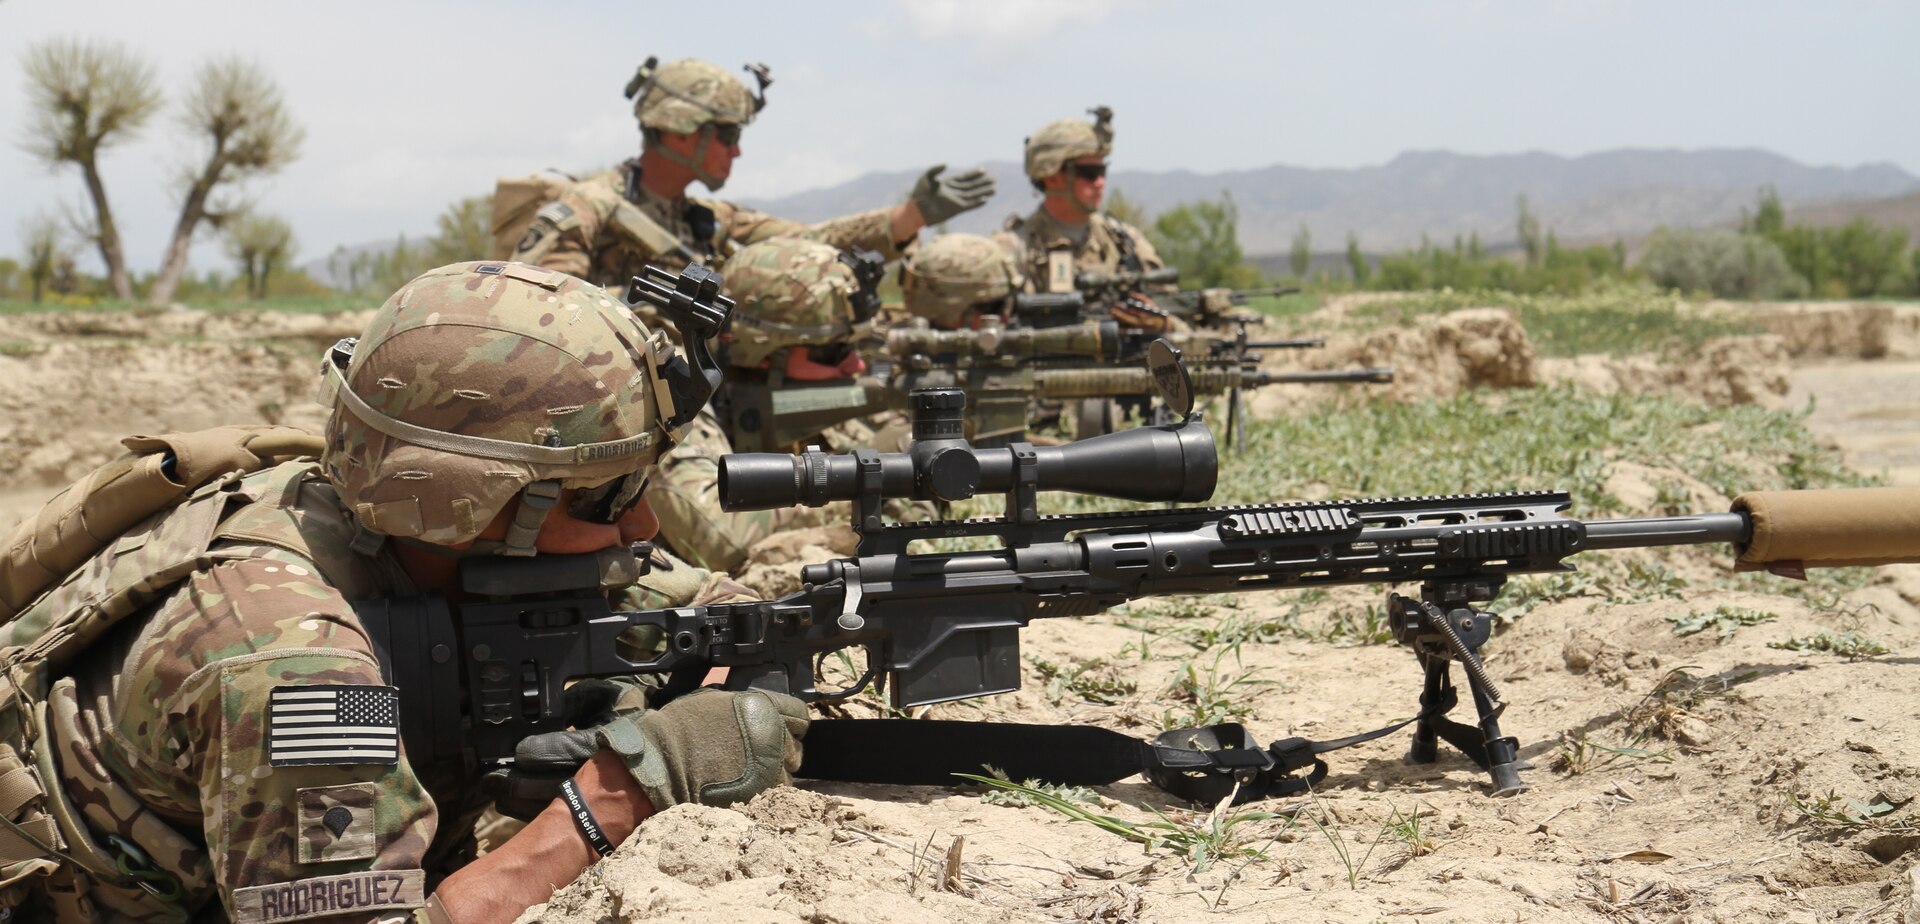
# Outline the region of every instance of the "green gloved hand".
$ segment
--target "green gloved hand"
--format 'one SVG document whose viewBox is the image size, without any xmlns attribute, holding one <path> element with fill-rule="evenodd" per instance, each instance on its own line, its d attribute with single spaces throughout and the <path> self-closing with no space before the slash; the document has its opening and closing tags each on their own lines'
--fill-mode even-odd
<svg viewBox="0 0 1920 924">
<path fill-rule="evenodd" d="M 947 165 L 941 164 L 930 168 L 917 181 L 910 195 L 911 200 L 918 208 L 925 224 L 929 226 L 937 225 L 963 213 L 984 205 L 995 193 L 995 180 L 983 169 L 977 168 L 945 177 L 941 176 Z"/>
<path fill-rule="evenodd" d="M 768 788 L 789 782 L 801 759 L 803 739 L 809 723 L 806 706 L 793 696 L 759 691 L 727 692 L 704 688 L 673 700 L 660 710 L 621 715 L 596 730 L 602 744 L 619 754 L 658 812 L 685 801 L 721 807 L 744 801 Z"/>
</svg>

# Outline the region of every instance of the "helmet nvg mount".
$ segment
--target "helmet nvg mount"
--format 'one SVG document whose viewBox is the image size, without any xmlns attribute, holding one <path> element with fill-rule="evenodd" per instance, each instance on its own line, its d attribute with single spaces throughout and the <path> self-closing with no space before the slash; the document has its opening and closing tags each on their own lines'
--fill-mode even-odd
<svg viewBox="0 0 1920 924">
<path fill-rule="evenodd" d="M 562 273 L 516 263 L 470 262 L 435 268 L 408 283 L 377 310 L 362 338 L 343 340 L 324 361 L 323 403 L 331 405 L 322 465 L 364 531 L 443 547 L 469 543 L 516 500 L 520 501 L 504 543 L 474 544 L 474 551 L 530 556 L 540 525 L 564 488 L 574 488 L 588 503 L 573 510 L 590 518 L 615 518 L 636 500 L 646 471 L 705 402 L 719 369 L 695 370 L 660 331 L 648 331 L 613 294 Z M 694 266 L 670 288 L 654 282 L 665 314 L 684 328 L 717 330 L 731 305 L 717 294 L 718 278 Z M 687 353 L 701 364 L 704 345 Z"/>
</svg>

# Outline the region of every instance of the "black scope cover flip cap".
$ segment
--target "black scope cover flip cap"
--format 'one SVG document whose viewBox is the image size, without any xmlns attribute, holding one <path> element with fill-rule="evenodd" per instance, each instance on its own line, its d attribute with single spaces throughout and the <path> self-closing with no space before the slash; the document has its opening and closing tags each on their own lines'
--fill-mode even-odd
<svg viewBox="0 0 1920 924">
<path fill-rule="evenodd" d="M 1037 447 L 1022 443 L 991 449 L 972 447 L 957 436 L 918 441 L 908 452 L 831 454 L 813 449 L 802 455 L 778 453 L 737 453 L 720 458 L 719 488 L 724 509 L 735 511 L 819 505 L 861 497 L 863 479 L 878 486 L 880 497 L 956 501 L 979 494 L 1011 491 L 1017 476 L 1018 454 L 1031 453 L 1038 490 L 1072 492 L 1146 502 L 1202 502 L 1211 497 L 1217 480 L 1217 458 L 1212 433 L 1196 418 L 1175 425 L 1138 427 L 1055 446 Z M 915 420 L 916 432 L 929 433 L 932 421 Z"/>
</svg>

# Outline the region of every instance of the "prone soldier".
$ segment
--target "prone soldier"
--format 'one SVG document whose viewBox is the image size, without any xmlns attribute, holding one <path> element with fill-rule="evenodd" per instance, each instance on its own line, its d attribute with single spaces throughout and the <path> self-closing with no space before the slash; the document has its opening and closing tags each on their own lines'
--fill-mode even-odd
<svg viewBox="0 0 1920 924">
<path fill-rule="evenodd" d="M 729 407 L 729 394 L 751 388 L 760 393 L 776 393 L 788 383 L 851 382 L 867 369 L 856 342 L 868 334 L 877 304 L 867 304 L 850 255 L 818 241 L 776 237 L 741 248 L 725 266 L 727 289 L 736 303 L 724 351 L 730 369 L 717 404 Z M 693 423 L 689 437 L 662 457 L 659 476 L 647 489 L 647 497 L 660 518 L 667 541 L 678 554 L 709 569 L 731 572 L 745 564 L 750 546 L 774 533 L 845 522 L 845 509 L 820 510 L 797 507 L 763 511 L 726 512 L 721 507 L 718 486 L 719 458 L 734 450 L 726 428 L 751 415 L 733 414 L 727 423 L 710 407 Z M 890 452 L 904 448 L 908 428 L 901 414 L 885 411 L 829 427 L 816 438 L 837 451 L 868 446 Z"/>
<path fill-rule="evenodd" d="M 994 191 L 993 179 L 980 168 L 948 175 L 943 164 L 926 170 L 902 205 L 854 214 L 808 226 L 720 200 L 687 197 L 686 190 L 696 180 L 715 193 L 722 188 L 741 152 L 741 133 L 765 105 L 765 91 L 771 80 L 764 65 L 748 67 L 760 84 L 756 94 L 723 68 L 691 58 L 661 65 L 649 58 L 626 88 L 642 135 L 642 153 L 608 173 L 563 186 L 547 201 L 554 188 L 538 180 L 504 181 L 496 196 L 494 223 L 496 245 L 509 240 L 511 259 L 564 271 L 609 288 L 622 286 L 648 263 L 678 270 L 695 261 L 715 266 L 739 246 L 777 236 L 807 237 L 847 250 L 871 250 L 895 259 L 925 225 L 940 223 L 984 204 Z"/>
<path fill-rule="evenodd" d="M 731 582 L 685 566 L 640 579 L 628 546 L 656 531 L 641 486 L 705 397 L 703 374 L 607 291 L 545 268 L 485 262 L 444 266 L 415 279 L 381 306 L 357 344 L 341 343 L 324 363 L 330 413 L 322 453 L 219 478 L 115 540 L 0 626 L 0 652 L 9 668 L 0 690 L 0 763 L 8 764 L 5 813 L 18 837 L 0 837 L 0 863 L 10 873 L 0 903 L 40 921 L 187 921 L 217 905 L 236 924 L 277 920 L 507 922 L 576 876 L 653 813 L 684 801 L 727 805 L 783 781 L 798 763 L 806 709 L 783 694 L 696 692 L 654 712 L 614 714 L 607 691 L 583 686 L 568 729 L 523 738 L 512 767 L 477 779 L 473 762 L 411 751 L 400 730 L 426 690 L 396 675 L 359 604 L 440 591 L 461 606 L 460 561 L 471 557 L 596 553 L 627 570 L 604 581 L 616 606 L 675 605 L 727 597 Z M 490 802 L 533 818 L 511 841 L 469 864 L 472 821 Z M 133 471 L 169 481 L 203 462 L 177 449 L 135 460 Z"/>
<path fill-rule="evenodd" d="M 1024 288 L 1027 282 L 1014 255 L 997 241 L 971 234 L 945 234 L 924 243 L 902 263 L 899 276 L 905 306 L 909 313 L 925 320 L 933 327 L 945 330 L 977 328 L 982 314 L 1008 315 L 1012 296 Z"/>
</svg>

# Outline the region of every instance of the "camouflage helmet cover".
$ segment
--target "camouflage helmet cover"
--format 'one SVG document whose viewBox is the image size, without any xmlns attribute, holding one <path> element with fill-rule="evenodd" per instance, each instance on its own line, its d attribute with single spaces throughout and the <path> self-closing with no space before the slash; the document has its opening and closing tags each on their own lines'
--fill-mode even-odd
<svg viewBox="0 0 1920 924">
<path fill-rule="evenodd" d="M 935 238 L 918 248 L 901 270 L 905 304 L 909 312 L 944 328 L 958 325 L 967 310 L 981 304 L 1002 301 L 1023 284 L 1013 256 L 998 243 L 981 236 L 965 234 L 948 234 Z"/>
<path fill-rule="evenodd" d="M 851 267 L 841 259 L 841 251 L 825 243 L 795 238 L 774 238 L 745 246 L 728 259 L 723 269 L 727 295 L 735 301 L 728 355 L 730 364 L 753 369 L 781 349 L 794 346 L 844 342 L 853 338 L 858 323 L 852 301 L 859 284 Z"/>
<path fill-rule="evenodd" d="M 1037 181 L 1059 172 L 1068 161 L 1081 156 L 1110 156 L 1113 135 L 1111 123 L 1112 111 L 1109 107 L 1101 106 L 1088 111 L 1097 118 L 1093 123 L 1077 119 L 1060 120 L 1048 124 L 1025 140 L 1025 170 L 1030 179 Z"/>
<path fill-rule="evenodd" d="M 651 58 L 629 85 L 628 94 L 633 101 L 635 116 L 642 127 L 690 135 L 709 123 L 745 125 L 751 122 L 762 104 L 737 77 L 721 66 L 695 59 L 685 59 L 654 67 Z"/>
<path fill-rule="evenodd" d="M 467 262 L 432 269 L 401 288 L 373 316 L 344 370 L 330 357 L 321 399 L 333 408 L 326 426 L 325 471 L 362 526 L 376 533 L 450 546 L 472 540 L 530 484 L 541 480 L 575 488 L 596 486 L 644 469 L 666 448 L 658 369 L 673 357 L 663 337 L 648 332 L 616 297 L 566 274 L 517 263 Z"/>
</svg>

